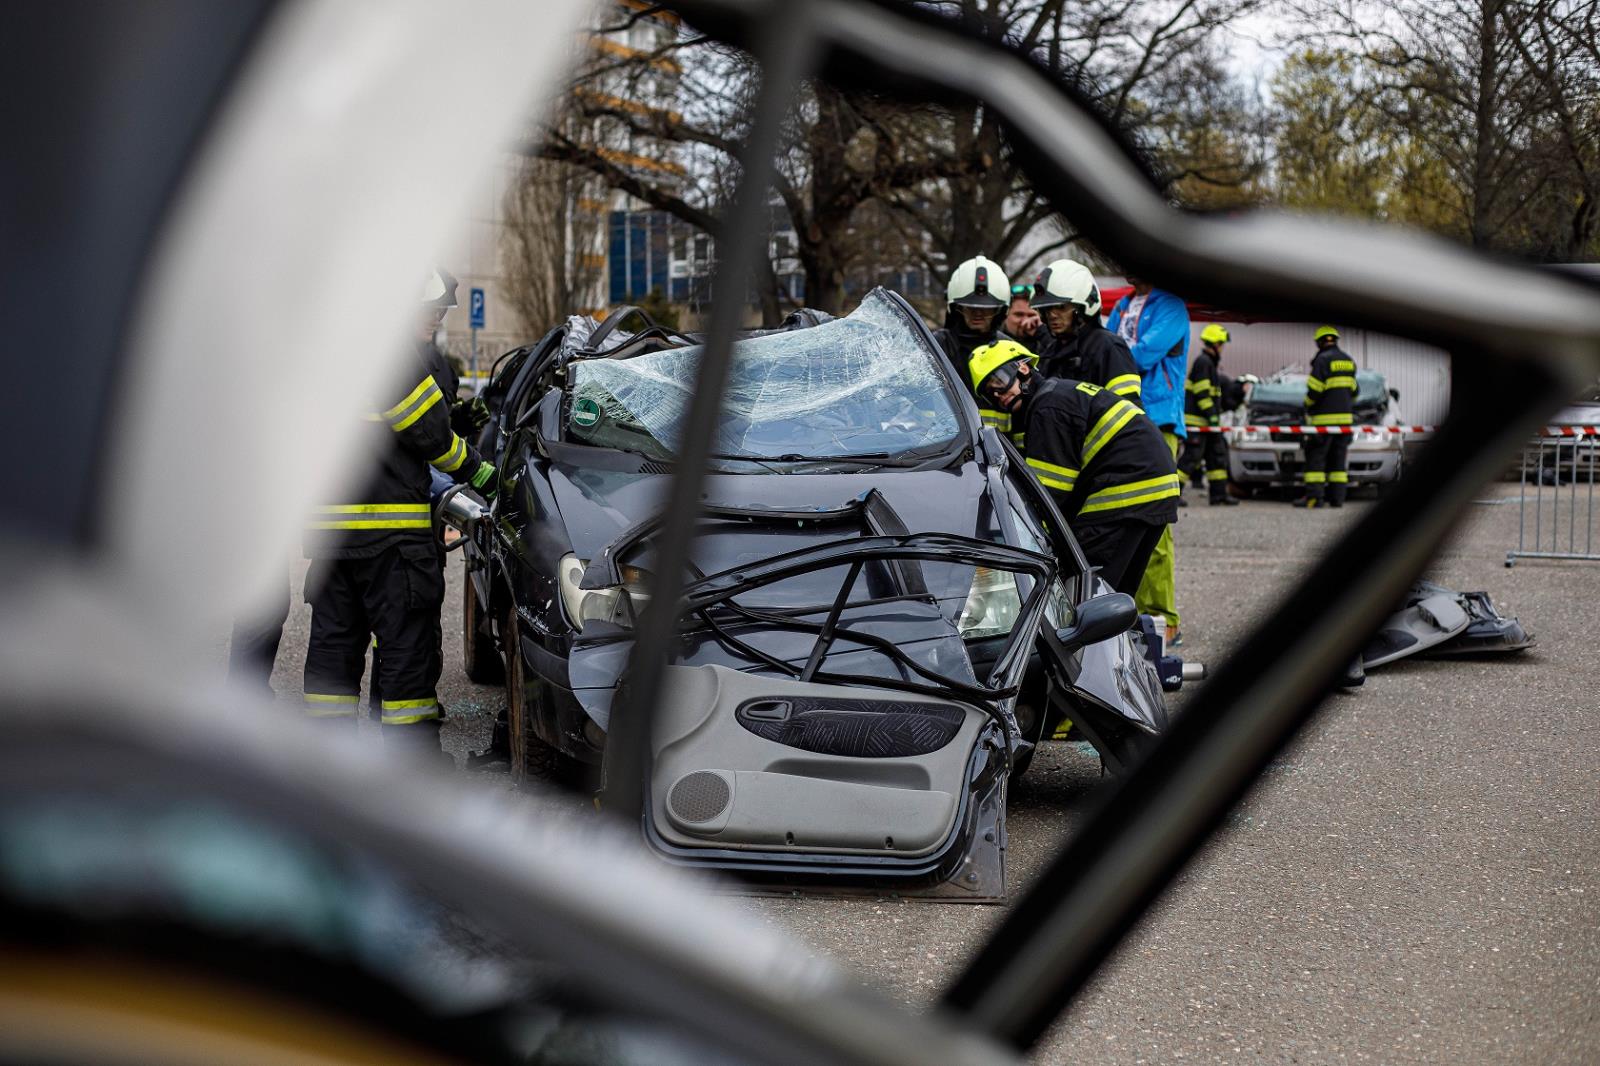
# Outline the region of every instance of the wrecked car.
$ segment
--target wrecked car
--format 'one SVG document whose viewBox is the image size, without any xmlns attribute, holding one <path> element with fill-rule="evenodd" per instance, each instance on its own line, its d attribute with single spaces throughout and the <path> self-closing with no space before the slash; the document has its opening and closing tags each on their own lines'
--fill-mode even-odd
<svg viewBox="0 0 1600 1066">
<path fill-rule="evenodd" d="M 1160 683 L 1142 645 L 1130 599 L 1113 594 L 1088 568 L 1066 524 L 1010 445 L 982 427 L 975 404 L 914 311 L 898 295 L 878 289 L 846 318 L 799 313 L 782 329 L 744 333 L 737 342 L 688 584 L 678 609 L 681 635 L 655 740 L 646 836 L 668 857 L 789 882 L 823 869 L 829 878 L 942 883 L 961 873 L 963 890 L 997 896 L 1005 782 L 1025 771 L 1037 743 L 1067 719 L 1115 771 L 1167 722 Z M 463 643 L 469 673 L 484 681 L 503 671 L 508 693 L 504 739 L 514 775 L 577 775 L 602 765 L 612 705 L 651 586 L 654 540 L 701 350 L 699 338 L 658 327 L 634 310 L 598 322 L 578 317 L 503 361 L 484 394 L 496 413 L 482 440 L 502 478 L 494 513 L 468 544 Z"/>
<path fill-rule="evenodd" d="M 1305 461 L 1299 437 L 1255 428 L 1242 428 L 1229 433 L 1230 480 L 1242 486 L 1295 486 Z M 1285 369 L 1252 386 L 1244 420 L 1248 427 L 1303 424 L 1307 374 Z M 1351 438 L 1348 467 L 1351 484 L 1374 486 L 1380 494 L 1398 481 L 1403 467 L 1405 440 L 1403 433 L 1357 432 Z M 1358 389 L 1354 402 L 1353 421 L 1356 426 L 1390 427 L 1406 424 L 1399 408 L 1399 392 L 1389 388 L 1383 374 L 1363 369 L 1356 373 Z"/>
</svg>

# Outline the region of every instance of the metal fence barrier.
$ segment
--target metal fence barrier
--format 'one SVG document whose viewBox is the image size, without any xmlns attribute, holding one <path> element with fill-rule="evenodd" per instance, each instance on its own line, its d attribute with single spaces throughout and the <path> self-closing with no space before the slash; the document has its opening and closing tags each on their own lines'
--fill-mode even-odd
<svg viewBox="0 0 1600 1066">
<path fill-rule="evenodd" d="M 1596 467 L 1600 464 L 1600 437 L 1590 434 L 1578 436 L 1542 437 L 1529 442 L 1522 455 L 1517 549 L 1507 552 L 1505 566 L 1512 567 L 1518 558 L 1600 561 L 1595 544 Z"/>
</svg>

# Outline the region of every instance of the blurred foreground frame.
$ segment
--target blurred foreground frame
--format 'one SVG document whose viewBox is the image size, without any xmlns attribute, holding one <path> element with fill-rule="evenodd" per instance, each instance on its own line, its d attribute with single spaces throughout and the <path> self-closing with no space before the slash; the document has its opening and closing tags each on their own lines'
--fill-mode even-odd
<svg viewBox="0 0 1600 1066">
<path fill-rule="evenodd" d="M 663 4 L 700 32 L 751 51 L 764 70 L 795 78 L 795 54 L 806 54 L 818 76 L 836 87 L 922 103 L 975 99 L 1001 116 L 1011 163 L 1097 247 L 1143 278 L 1213 305 L 1361 326 L 1443 347 L 1452 354 L 1453 409 L 1428 451 L 1406 474 L 1404 489 L 1365 516 L 1205 684 L 1142 764 L 1103 790 L 1089 818 L 946 992 L 945 1004 L 1000 1040 L 1025 1049 L 1041 1036 L 1274 757 L 1306 725 L 1341 670 L 1428 562 L 1473 493 L 1497 473 L 1544 418 L 1600 370 L 1600 290 L 1573 279 L 1491 259 L 1419 233 L 1258 212 L 1221 219 L 1182 213 L 1161 199 L 1135 152 L 1015 43 L 932 8 L 884 0 L 686 1 Z M 677 547 L 662 558 L 686 558 L 714 418 L 692 420 L 664 541 Z M 628 768 L 621 797 L 643 776 L 658 686 L 630 685 L 627 714 L 643 727 L 613 733 L 615 766 Z M 719 406 L 734 324 L 727 313 L 712 324 L 697 401 Z M 641 631 L 632 664 L 647 678 L 665 665 L 673 631 L 666 617 Z M 725 266 L 753 262 L 759 230 L 727 219 L 724 229 L 737 243 L 718 256 Z M 777 140 L 762 124 L 783 122 L 783 109 L 758 104 L 750 147 L 757 152 Z M 682 565 L 660 568 L 658 604 L 677 602 Z M 770 160 L 745 157 L 744 175 L 766 175 Z"/>
</svg>

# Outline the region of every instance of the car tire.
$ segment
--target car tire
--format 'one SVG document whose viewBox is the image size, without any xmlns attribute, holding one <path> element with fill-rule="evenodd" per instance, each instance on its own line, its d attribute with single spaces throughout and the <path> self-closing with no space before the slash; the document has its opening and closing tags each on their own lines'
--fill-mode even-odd
<svg viewBox="0 0 1600 1066">
<path fill-rule="evenodd" d="M 531 677 L 523 654 L 514 609 L 508 607 L 501 630 L 504 655 L 504 670 L 507 704 L 507 732 L 511 779 L 518 787 L 527 781 L 560 782 L 564 779 L 564 761 L 559 752 L 540 737 L 535 724 L 541 709 L 537 683 Z"/>
<path fill-rule="evenodd" d="M 486 632 L 486 616 L 481 608 L 470 576 L 463 572 L 462 651 L 464 672 L 471 681 L 481 684 L 501 684 L 505 679 L 504 661 L 496 648 L 492 634 Z"/>
</svg>

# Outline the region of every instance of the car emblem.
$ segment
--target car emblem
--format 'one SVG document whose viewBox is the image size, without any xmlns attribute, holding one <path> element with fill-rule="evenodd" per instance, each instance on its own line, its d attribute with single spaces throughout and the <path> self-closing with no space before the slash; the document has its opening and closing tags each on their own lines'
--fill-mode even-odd
<svg viewBox="0 0 1600 1066">
<path fill-rule="evenodd" d="M 573 425 L 586 428 L 596 425 L 601 420 L 601 408 L 597 402 L 588 398 L 578 398 L 574 402 L 571 414 L 571 421 Z"/>
</svg>

